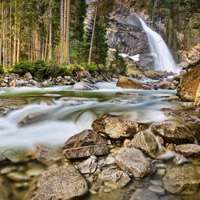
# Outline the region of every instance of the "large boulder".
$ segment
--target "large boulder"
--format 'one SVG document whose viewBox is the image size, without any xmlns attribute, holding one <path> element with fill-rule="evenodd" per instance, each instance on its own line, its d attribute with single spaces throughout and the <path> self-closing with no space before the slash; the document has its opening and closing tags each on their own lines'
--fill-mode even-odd
<svg viewBox="0 0 200 200">
<path fill-rule="evenodd" d="M 138 132 L 139 128 L 139 127 L 138 123 L 128 120 L 121 118 L 117 116 L 111 115 L 105 115 L 100 118 L 94 121 L 92 125 L 93 129 L 94 130 L 99 133 L 102 133 L 110 137 L 111 138 L 116 139 L 123 138 L 132 137 Z"/>
<path fill-rule="evenodd" d="M 185 156 L 199 156 L 200 154 L 200 145 L 192 144 L 185 144 L 181 145 L 176 146 L 175 151 L 176 149 L 176 153 L 177 152 L 184 155 Z"/>
<path fill-rule="evenodd" d="M 187 72 L 182 75 L 181 78 L 180 84 L 178 89 L 178 93 L 179 95 L 183 100 L 192 101 L 194 102 L 195 100 L 199 99 L 200 93 L 199 94 L 200 86 L 200 65 L 197 66 L 191 69 Z"/>
<path fill-rule="evenodd" d="M 63 165 L 65 166 L 58 167 L 54 167 L 46 171 L 39 179 L 35 190 L 33 194 L 31 199 L 34 200 L 49 200 L 53 199 L 57 200 L 59 199 L 66 200 L 79 197 L 87 193 L 88 192 L 88 188 L 87 184 L 85 180 L 75 168 L 71 165 Z"/>
<path fill-rule="evenodd" d="M 133 77 L 134 78 L 144 78 L 145 76 L 142 70 L 137 67 L 137 66 L 133 64 L 129 64 L 128 66 L 127 64 L 127 73 L 126 71 L 127 76 Z"/>
<path fill-rule="evenodd" d="M 161 122 L 152 124 L 151 129 L 153 133 L 162 137 L 165 141 L 169 143 L 173 143 L 177 144 L 194 142 L 194 135 L 187 126 L 177 121 L 173 120 L 169 120 L 167 121 Z"/>
<path fill-rule="evenodd" d="M 156 137 L 151 131 L 147 130 L 146 131 L 142 131 L 136 134 L 134 137 L 128 145 L 128 147 L 134 147 L 139 149 L 143 151 L 147 154 L 152 157 L 156 157 L 160 151 L 159 145 Z"/>
<path fill-rule="evenodd" d="M 150 172 L 151 166 L 149 161 L 144 155 L 141 151 L 135 148 L 121 148 L 117 153 L 115 157 L 116 162 L 117 164 L 122 170 L 127 171 L 131 174 L 136 178 L 142 178 L 149 174 Z"/>
<path fill-rule="evenodd" d="M 178 194 L 181 193 L 186 194 L 190 194 L 195 192 L 199 189 L 200 183 L 200 168 L 199 166 L 195 166 L 191 164 L 185 164 L 187 165 L 179 166 L 174 166 L 168 169 L 167 170 L 166 174 L 163 179 L 164 186 L 167 191 L 174 194 Z"/>
<path fill-rule="evenodd" d="M 91 130 L 86 130 L 76 135 L 71 137 L 70 139 L 66 141 L 64 148 L 64 154 L 67 159 L 73 159 L 84 158 L 92 156 L 92 155 L 99 156 L 105 155 L 109 153 L 109 149 L 107 145 L 107 141 L 99 134 L 98 134 Z"/>
<path fill-rule="evenodd" d="M 152 88 L 150 86 L 139 81 L 135 79 L 126 77 L 125 76 L 121 76 L 118 81 L 117 84 L 118 87 L 130 89 L 143 89 L 147 90 Z"/>
</svg>

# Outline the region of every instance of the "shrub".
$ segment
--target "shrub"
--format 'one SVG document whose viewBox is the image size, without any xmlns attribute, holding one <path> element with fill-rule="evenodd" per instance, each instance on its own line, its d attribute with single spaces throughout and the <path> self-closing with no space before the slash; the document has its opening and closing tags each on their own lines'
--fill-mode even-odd
<svg viewBox="0 0 200 200">
<path fill-rule="evenodd" d="M 97 70 L 98 68 L 97 64 L 92 63 L 90 64 L 83 64 L 83 67 L 87 70 L 91 72 L 93 72 Z"/>
<path fill-rule="evenodd" d="M 34 71 L 34 67 L 32 63 L 26 61 L 22 61 L 24 62 L 21 62 L 13 66 L 13 68 L 12 72 L 20 75 L 24 75 L 28 72 L 30 72 L 32 75 Z"/>
<path fill-rule="evenodd" d="M 47 68 L 47 64 L 42 60 L 40 60 L 36 61 L 33 65 L 33 70 L 34 68 L 33 73 L 32 75 L 36 78 L 39 79 L 44 79 L 45 77 L 46 72 Z"/>
<path fill-rule="evenodd" d="M 50 63 L 46 66 L 45 77 L 54 77 L 66 75 L 68 74 L 68 71 L 67 66 L 59 65 L 53 62 Z"/>
</svg>

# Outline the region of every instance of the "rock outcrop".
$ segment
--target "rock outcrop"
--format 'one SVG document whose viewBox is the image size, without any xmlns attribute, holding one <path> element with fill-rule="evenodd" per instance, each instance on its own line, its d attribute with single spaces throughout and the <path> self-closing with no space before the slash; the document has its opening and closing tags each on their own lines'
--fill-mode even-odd
<svg viewBox="0 0 200 200">
<path fill-rule="evenodd" d="M 194 101 L 198 102 L 199 98 L 200 78 L 200 65 L 197 66 L 191 69 L 182 75 L 181 78 L 180 84 L 178 90 L 178 92 L 179 96 L 184 100 L 191 101 L 195 102 Z"/>
</svg>

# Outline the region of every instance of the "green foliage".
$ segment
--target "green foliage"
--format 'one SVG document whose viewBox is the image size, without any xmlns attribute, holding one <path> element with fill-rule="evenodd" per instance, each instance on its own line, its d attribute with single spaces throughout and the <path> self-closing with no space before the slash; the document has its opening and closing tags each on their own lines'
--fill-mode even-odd
<svg viewBox="0 0 200 200">
<path fill-rule="evenodd" d="M 106 40 L 106 30 L 104 22 L 102 22 L 100 21 L 100 17 L 97 17 L 97 22 L 95 32 L 95 40 L 94 44 L 95 48 L 94 47 L 94 52 L 93 54 L 95 63 L 102 64 L 104 64 L 105 66 L 107 56 L 108 46 Z"/>
<path fill-rule="evenodd" d="M 26 62 L 22 62 L 18 64 L 16 64 L 13 68 L 12 72 L 18 74 L 22 76 L 29 72 L 33 75 L 33 77 L 39 80 L 44 79 L 49 77 L 53 77 L 62 76 L 66 74 L 67 74 L 68 69 L 64 66 L 57 65 L 55 62 L 46 63 L 42 60 L 39 60 L 34 63 Z"/>
<path fill-rule="evenodd" d="M 84 69 L 89 70 L 87 71 L 93 72 L 97 70 L 98 68 L 97 64 L 93 63 L 89 64 L 83 64 Z"/>
<path fill-rule="evenodd" d="M 127 65 L 123 58 L 120 56 L 119 57 L 119 53 L 120 52 L 116 51 L 114 57 L 115 55 L 115 59 L 114 60 L 109 67 L 112 72 L 113 70 L 113 73 L 125 74 L 127 70 Z"/>
<path fill-rule="evenodd" d="M 12 72 L 20 75 L 24 75 L 28 72 L 30 72 L 32 74 L 34 70 L 33 64 L 31 62 L 27 61 L 22 61 L 24 62 L 21 62 L 17 64 L 14 66 L 13 65 L 13 69 Z"/>
<path fill-rule="evenodd" d="M 39 60 L 33 63 L 32 63 L 25 61 L 15 65 L 13 68 L 12 72 L 20 75 L 21 76 L 25 75 L 28 72 L 30 72 L 34 78 L 40 80 L 51 77 L 63 76 L 67 75 L 71 75 L 74 71 L 78 71 L 85 70 L 91 72 L 97 71 L 98 67 L 97 65 L 93 63 L 91 64 L 84 63 L 76 64 L 78 63 L 67 65 L 61 65 L 55 64 L 57 63 L 53 61 L 49 63 L 45 63 L 43 60 Z"/>
</svg>

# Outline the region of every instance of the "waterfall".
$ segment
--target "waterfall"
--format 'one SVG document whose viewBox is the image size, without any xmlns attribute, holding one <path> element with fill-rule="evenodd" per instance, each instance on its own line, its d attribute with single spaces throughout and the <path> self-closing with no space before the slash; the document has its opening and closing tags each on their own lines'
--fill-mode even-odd
<svg viewBox="0 0 200 200">
<path fill-rule="evenodd" d="M 178 67 L 177 67 L 172 55 L 170 51 L 162 37 L 157 33 L 154 31 L 149 27 L 147 25 L 140 17 L 139 19 L 143 28 L 147 35 L 150 47 L 151 52 L 153 56 L 154 64 L 154 69 L 160 71 L 164 71 L 178 73 L 179 71 Z"/>
</svg>

